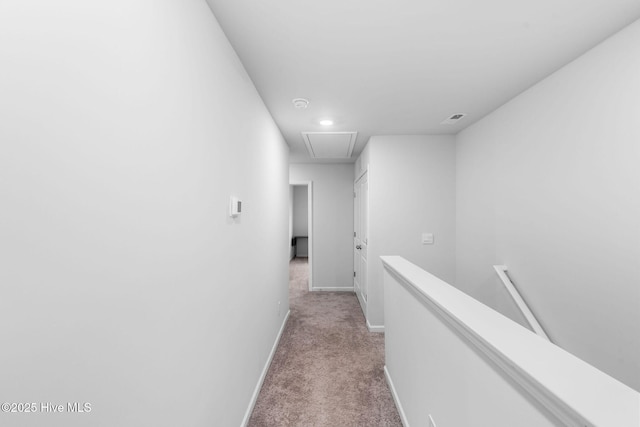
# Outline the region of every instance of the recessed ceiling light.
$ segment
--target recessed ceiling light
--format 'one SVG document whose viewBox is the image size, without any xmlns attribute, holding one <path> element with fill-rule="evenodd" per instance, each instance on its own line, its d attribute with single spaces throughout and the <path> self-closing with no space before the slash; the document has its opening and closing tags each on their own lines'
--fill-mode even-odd
<svg viewBox="0 0 640 427">
<path fill-rule="evenodd" d="M 306 109 L 309 103 L 310 102 L 306 99 L 302 98 L 296 98 L 291 101 L 296 109 Z"/>
<path fill-rule="evenodd" d="M 334 124 L 333 120 L 327 119 L 323 119 L 322 121 L 321 119 L 319 123 L 324 126 L 330 126 Z"/>
</svg>

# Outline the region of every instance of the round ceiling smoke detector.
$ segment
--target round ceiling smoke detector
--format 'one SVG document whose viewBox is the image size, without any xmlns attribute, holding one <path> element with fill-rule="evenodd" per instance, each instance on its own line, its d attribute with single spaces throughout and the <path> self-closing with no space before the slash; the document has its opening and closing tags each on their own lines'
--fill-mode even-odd
<svg viewBox="0 0 640 427">
<path fill-rule="evenodd" d="M 309 103 L 310 102 L 306 99 L 302 98 L 296 98 L 291 101 L 296 109 L 306 109 Z"/>
</svg>

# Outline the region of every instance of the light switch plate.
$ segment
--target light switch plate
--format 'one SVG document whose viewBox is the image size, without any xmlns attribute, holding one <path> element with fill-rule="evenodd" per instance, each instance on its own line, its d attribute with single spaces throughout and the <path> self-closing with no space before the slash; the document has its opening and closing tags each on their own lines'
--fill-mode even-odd
<svg viewBox="0 0 640 427">
<path fill-rule="evenodd" d="M 238 216 L 242 213 L 242 201 L 236 197 L 231 196 L 230 199 L 229 212 L 229 216 L 234 218 Z"/>
<path fill-rule="evenodd" d="M 422 236 L 422 244 L 425 245 L 429 245 L 434 243 L 434 237 L 433 233 L 423 233 Z"/>
</svg>

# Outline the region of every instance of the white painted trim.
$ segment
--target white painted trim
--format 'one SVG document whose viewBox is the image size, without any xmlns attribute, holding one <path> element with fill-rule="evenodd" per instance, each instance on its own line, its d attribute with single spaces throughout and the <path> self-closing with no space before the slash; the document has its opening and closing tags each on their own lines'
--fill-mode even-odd
<svg viewBox="0 0 640 427">
<path fill-rule="evenodd" d="M 493 267 L 515 304 L 516 304 L 528 323 L 532 330 L 539 335 L 549 341 L 551 341 L 533 313 L 531 311 L 528 305 L 524 300 L 515 286 L 507 274 L 507 266 L 503 265 L 494 265 Z"/>
<path fill-rule="evenodd" d="M 252 395 L 249 405 L 245 413 L 245 415 L 241 424 L 242 427 L 246 427 L 251 416 L 253 410 L 257 401 L 258 396 L 267 374 L 278 346 L 290 314 L 290 309 L 286 314 L 284 318 L 281 326 L 279 331 L 263 369 L 257 384 Z"/>
<path fill-rule="evenodd" d="M 354 292 L 354 290 L 353 286 L 349 287 L 340 287 L 332 286 L 334 287 L 322 286 L 317 286 L 319 287 L 315 287 L 311 290 L 314 292 Z"/>
<path fill-rule="evenodd" d="M 395 387 L 390 374 L 386 365 L 384 367 L 384 374 L 396 407 L 400 416 L 403 427 L 409 427 L 409 423 L 407 419 L 400 401 Z"/>
<path fill-rule="evenodd" d="M 359 175 L 358 175 L 354 181 L 354 184 L 358 182 L 362 177 L 364 174 L 368 173 L 368 165 L 367 163 L 367 167 L 363 169 Z"/>
<path fill-rule="evenodd" d="M 314 278 L 313 269 L 313 251 L 314 233 L 315 235 L 314 227 L 313 204 L 314 197 L 313 194 L 313 182 L 309 180 L 308 185 L 308 236 L 308 258 L 309 274 L 308 281 L 309 289 L 311 289 L 313 285 L 313 276 Z"/>
<path fill-rule="evenodd" d="M 637 426 L 638 412 L 634 413 L 640 400 L 639 393 L 583 361 L 500 314 L 438 278 L 399 256 L 382 256 L 383 266 L 394 279 L 478 350 L 552 414 L 565 425 L 574 427 L 595 426 Z"/>
<path fill-rule="evenodd" d="M 304 142 L 308 152 L 311 158 L 316 159 L 350 159 L 352 155 L 355 144 L 357 137 L 358 131 L 326 131 L 324 132 L 301 132 Z M 349 135 L 350 137 L 349 144 L 347 148 L 347 154 L 343 157 L 318 157 L 313 149 L 313 143 L 311 142 L 310 135 Z"/>
<path fill-rule="evenodd" d="M 368 318 L 366 323 L 369 331 L 369 332 L 376 333 L 384 333 L 385 329 L 384 325 L 372 325 L 370 324 Z"/>
</svg>

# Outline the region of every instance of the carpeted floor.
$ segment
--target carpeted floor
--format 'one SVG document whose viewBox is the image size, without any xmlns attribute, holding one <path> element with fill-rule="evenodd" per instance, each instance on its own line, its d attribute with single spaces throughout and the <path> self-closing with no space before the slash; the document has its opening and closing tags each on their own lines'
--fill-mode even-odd
<svg viewBox="0 0 640 427">
<path fill-rule="evenodd" d="M 248 425 L 255 427 L 282 426 L 344 427 L 357 426 L 398 426 L 402 425 L 384 377 L 384 334 L 369 333 L 355 294 L 347 292 L 308 292 L 308 266 L 306 258 L 295 258 L 290 265 L 290 316 Z"/>
</svg>

